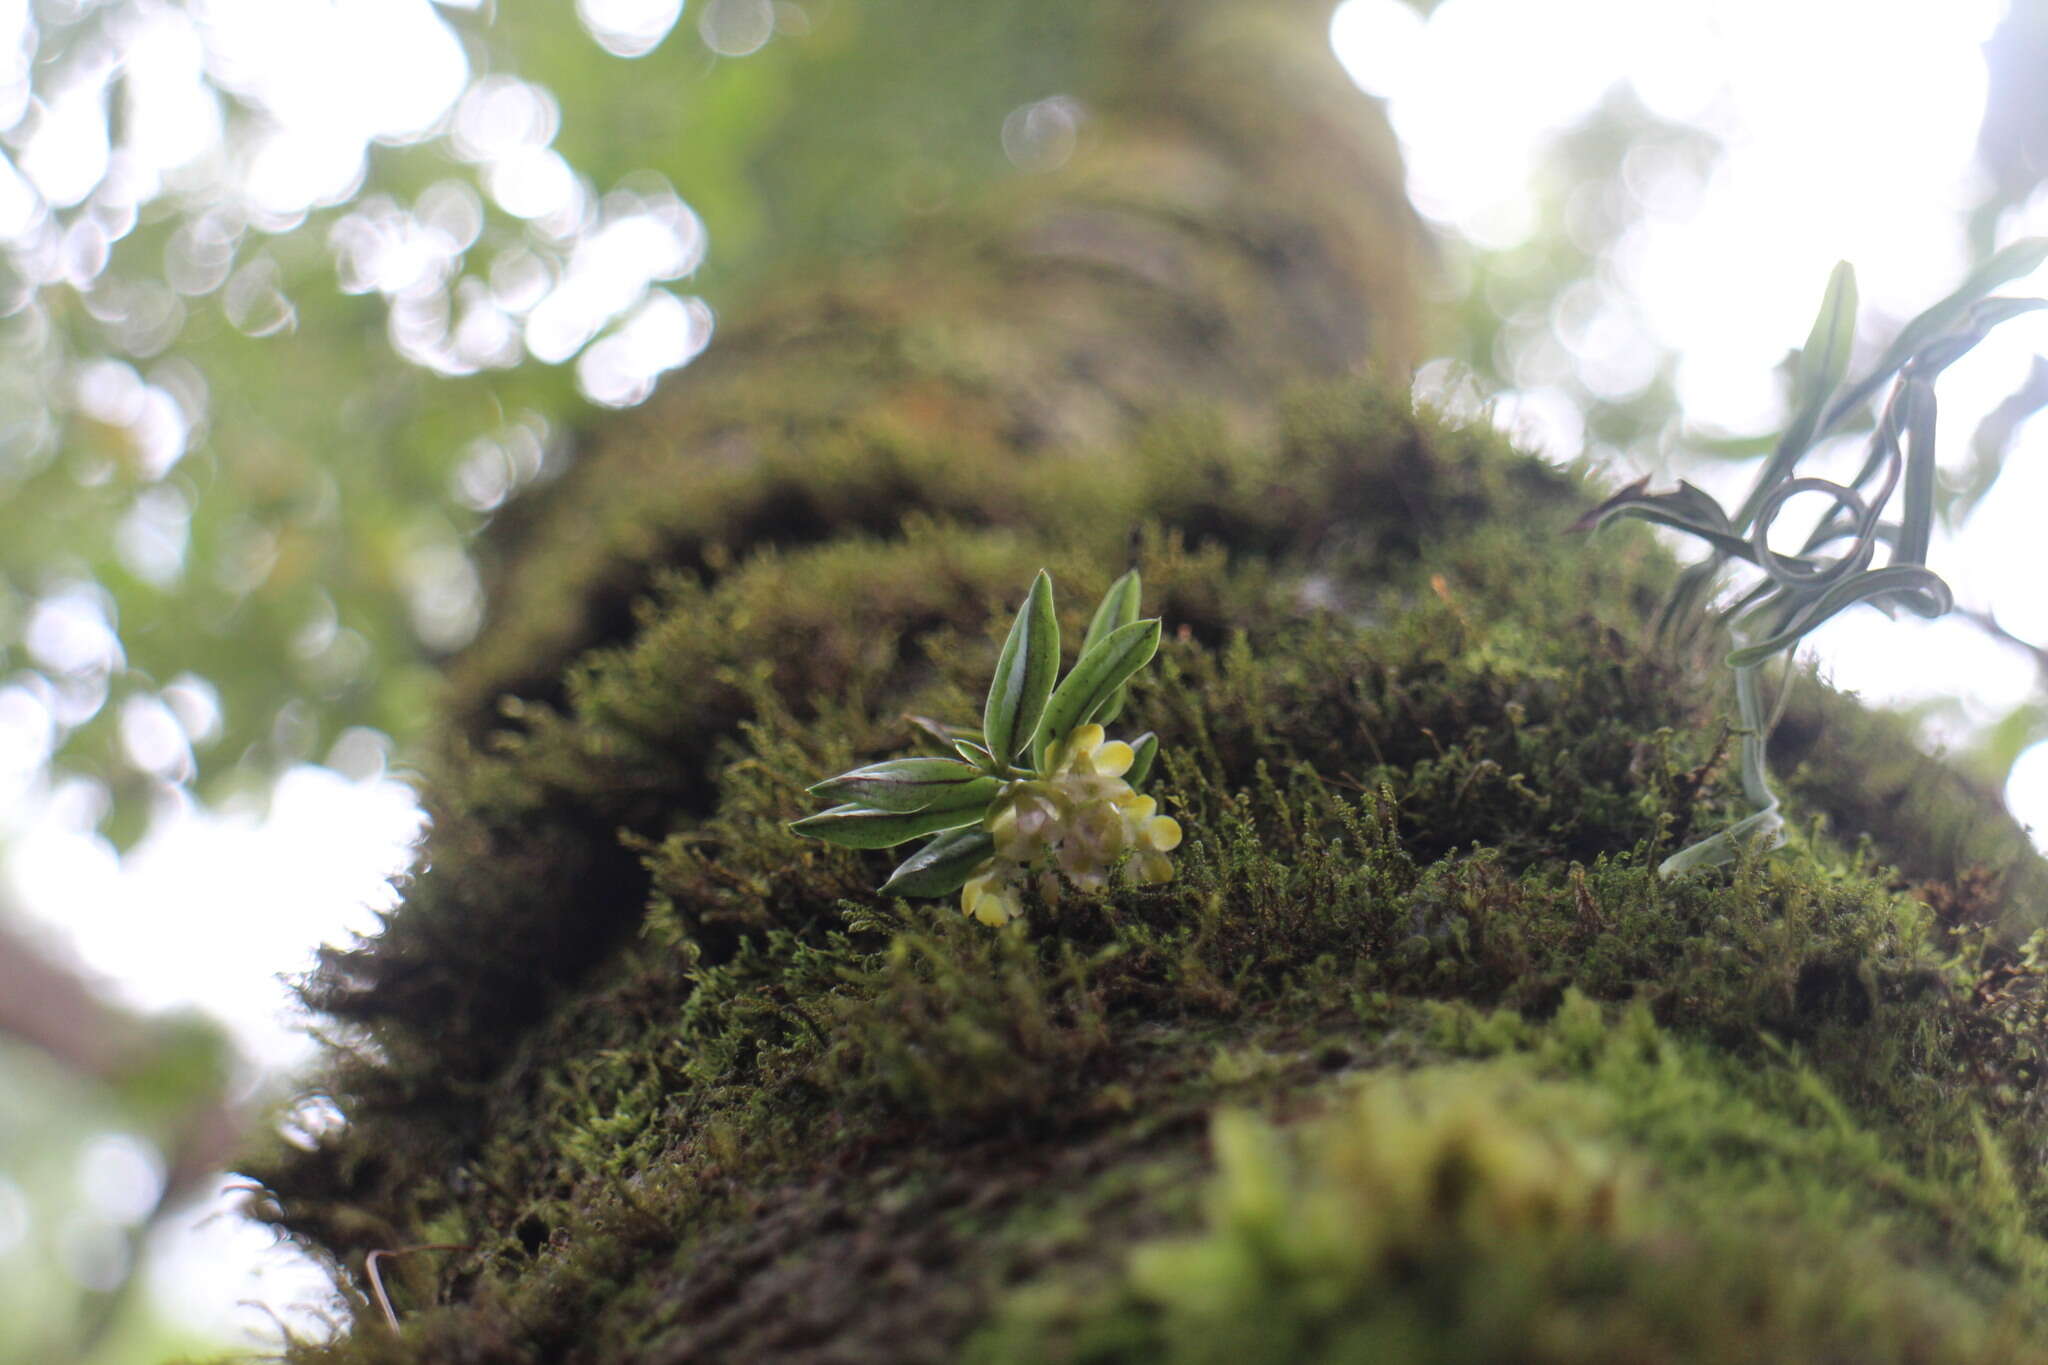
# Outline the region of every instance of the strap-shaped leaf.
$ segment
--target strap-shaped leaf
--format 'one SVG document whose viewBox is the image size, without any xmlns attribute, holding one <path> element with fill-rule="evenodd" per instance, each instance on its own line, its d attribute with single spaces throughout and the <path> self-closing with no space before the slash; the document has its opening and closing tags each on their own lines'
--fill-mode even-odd
<svg viewBox="0 0 2048 1365">
<path fill-rule="evenodd" d="M 1092 648 L 1114 630 L 1137 620 L 1142 588 L 1138 570 L 1131 569 L 1117 579 L 1106 592 L 1091 621 L 1083 640 L 1081 653 L 1084 657 Z M 1120 714 L 1125 701 L 1125 691 L 1120 687 L 1104 704 L 1093 718 L 1097 723 L 1108 724 Z"/>
<path fill-rule="evenodd" d="M 1955 328 L 1925 344 L 1914 355 L 1903 371 L 1931 379 L 1975 348 L 1999 325 L 2013 318 L 2048 307 L 2048 301 L 2036 298 L 1992 297 L 1972 305 Z"/>
<path fill-rule="evenodd" d="M 1933 384 L 1914 373 L 1905 379 L 1895 401 L 1902 410 L 1897 419 L 1905 434 L 1904 505 L 1901 528 L 1892 563 L 1924 566 L 1931 542 L 1936 488 L 1936 438 L 1937 406 Z"/>
<path fill-rule="evenodd" d="M 942 834 L 898 866 L 881 888 L 883 892 L 902 896 L 941 897 L 957 891 L 994 852 L 994 838 L 988 831 L 977 826 Z"/>
<path fill-rule="evenodd" d="M 1042 769 L 1047 749 L 1090 721 L 1110 697 L 1155 655 L 1161 635 L 1161 622 L 1155 617 L 1116 628 L 1082 656 L 1048 701 L 1033 758 Z"/>
<path fill-rule="evenodd" d="M 1800 610 L 1786 628 L 1753 645 L 1729 653 L 1726 662 L 1736 669 L 1750 668 L 1798 643 L 1804 636 L 1841 611 L 1864 600 L 1884 597 L 1928 619 L 1944 614 L 1953 604 L 1952 593 L 1943 579 L 1921 566 L 1887 565 L 1839 583 Z"/>
<path fill-rule="evenodd" d="M 1656 626 L 1657 635 L 1665 640 L 1689 636 L 1691 628 L 1698 622 L 1694 612 L 1711 596 L 1723 561 L 1717 556 L 1688 567 L 1680 573 L 1660 611 Z"/>
<path fill-rule="evenodd" d="M 950 809 L 977 804 L 985 806 L 1002 785 L 998 779 L 968 763 L 946 758 L 912 757 L 873 764 L 815 784 L 808 791 L 823 800 L 862 805 L 884 811 L 903 813 L 928 809 Z"/>
<path fill-rule="evenodd" d="M 1823 432 L 1876 391 L 1923 348 L 1962 321 L 1972 305 L 2002 285 L 2032 273 L 2048 260 L 2048 236 L 2019 239 L 1994 254 L 1970 273 L 1956 290 L 1906 323 L 1872 371 L 1836 400 L 1820 428 Z"/>
<path fill-rule="evenodd" d="M 1855 337 L 1858 308 L 1858 292 L 1853 268 L 1848 261 L 1840 261 L 1832 273 L 1817 316 L 1799 356 L 1794 385 L 1795 399 L 1804 407 L 1810 406 L 1818 417 L 1819 410 L 1846 373 Z"/>
<path fill-rule="evenodd" d="M 1842 382 L 1854 343 L 1857 308 L 1857 291 L 1853 268 L 1846 261 L 1836 264 L 1819 311 L 1794 371 L 1792 416 L 1734 519 L 1735 527 L 1745 531 L 1753 526 L 1763 500 L 1825 431 L 1830 412 L 1829 399 Z"/>
<path fill-rule="evenodd" d="M 1037 732 L 1058 672 L 1060 657 L 1059 631 L 1049 574 L 1040 569 L 1023 606 L 1019 610 L 1000 655 L 985 706 L 983 730 L 986 746 L 999 762 L 1006 764 L 1031 744 Z"/>
<path fill-rule="evenodd" d="M 909 812 L 890 812 L 850 803 L 790 823 L 791 832 L 854 849 L 889 848 L 921 836 L 978 823 L 984 811 L 975 807 Z"/>
</svg>

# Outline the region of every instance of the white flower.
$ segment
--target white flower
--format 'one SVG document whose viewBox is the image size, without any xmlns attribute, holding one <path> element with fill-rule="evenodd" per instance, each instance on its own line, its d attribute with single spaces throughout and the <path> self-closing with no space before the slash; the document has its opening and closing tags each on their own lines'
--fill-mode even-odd
<svg viewBox="0 0 2048 1365">
<path fill-rule="evenodd" d="M 1021 888 L 1029 874 L 1049 860 L 1070 883 L 1089 891 L 1103 890 L 1121 863 L 1125 879 L 1143 885 L 1170 881 L 1173 869 L 1166 855 L 1181 842 L 1179 823 L 1158 813 L 1155 799 L 1138 794 L 1123 778 L 1135 758 L 1130 744 L 1107 740 L 1100 724 L 1078 726 L 1049 756 L 1049 776 L 1014 782 L 992 804 L 985 822 L 995 841 L 995 853 L 961 889 L 962 912 L 986 924 L 999 925 L 1021 914 Z M 1039 889 L 1048 901 L 1058 900 L 1061 879 L 1048 869 L 1040 873 Z"/>
</svg>

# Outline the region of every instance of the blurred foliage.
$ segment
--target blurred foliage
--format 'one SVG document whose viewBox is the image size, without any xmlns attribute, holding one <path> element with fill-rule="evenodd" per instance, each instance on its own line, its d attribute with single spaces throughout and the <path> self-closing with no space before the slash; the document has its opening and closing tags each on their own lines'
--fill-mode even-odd
<svg viewBox="0 0 2048 1365">
<path fill-rule="evenodd" d="M 0 1336 L 0 1365 L 42 1365 L 77 1360 L 102 1365 L 143 1365 L 218 1348 L 190 1327 L 170 1322 L 154 1296 L 141 1292 L 151 1237 L 169 1218 L 194 1216 L 193 1199 L 211 1187 L 206 1177 L 229 1130 L 216 1126 L 203 1152 L 192 1151 L 193 1120 L 216 1111 L 232 1051 L 216 1027 L 190 1017 L 148 1022 L 141 1049 L 116 1076 L 92 1076 L 56 1057 L 0 1039 L 0 1151 L 0 1312 L 8 1326 Z"/>
<path fill-rule="evenodd" d="M 1706 129 L 1657 117 L 1626 85 L 1614 88 L 1585 118 L 1551 142 L 1534 176 L 1529 233 L 1514 244 L 1490 248 L 1466 240 L 1447 240 L 1449 301 L 1433 350 L 1458 368 L 1426 384 L 1457 403 L 1486 402 L 1491 394 L 1547 390 L 1583 417 L 1586 450 L 1605 459 L 1665 466 L 1682 437 L 1681 413 L 1673 378 L 1678 355 L 1652 338 L 1619 277 L 1617 253 L 1658 203 L 1692 198 L 1702 190 L 1721 153 L 1719 140 Z"/>
<path fill-rule="evenodd" d="M 469 71 L 466 93 L 425 127 L 372 140 L 357 178 L 301 207 L 278 204 L 276 157 L 299 151 L 270 91 L 225 58 L 257 22 L 228 3 L 44 0 L 20 16 L 23 83 L 0 182 L 27 198 L 0 267 L 0 672 L 8 716 L 51 766 L 22 780 L 23 810 L 47 784 L 84 777 L 105 797 L 103 831 L 125 846 L 167 789 L 258 793 L 283 765 L 324 757 L 349 771 L 377 761 L 379 737 L 414 738 L 438 654 L 460 647 L 479 623 L 481 593 L 466 539 L 507 496 L 558 466 L 593 406 L 628 406 L 709 340 L 710 307 L 665 289 L 717 247 L 703 278 L 722 304 L 768 285 L 808 255 L 875 248 L 913 216 L 1008 168 L 1001 134 L 1006 113 L 1071 86 L 1078 73 L 1078 10 L 959 7 L 934 26 L 896 3 L 787 5 L 721 0 L 628 64 L 661 28 L 594 32 L 569 3 L 427 11 L 412 20 L 454 30 Z M 178 165 L 155 170 L 161 122 L 129 56 L 147 41 L 200 46 L 206 61 L 181 97 L 217 110 L 217 135 Z M 51 161 L 90 153 L 97 133 L 110 148 L 100 179 L 70 204 Z M 959 58 L 911 63 L 878 101 L 871 71 L 912 47 Z M 91 89 L 83 134 L 57 116 Z M 277 27 L 308 22 L 290 5 Z"/>
<path fill-rule="evenodd" d="M 1980 253 L 1988 252 L 1995 242 L 2001 216 L 2027 202 L 2048 180 L 2048 89 L 2040 75 L 2048 66 L 2048 0 L 2012 0 L 2005 18 L 1985 48 L 1988 79 L 1986 109 L 1978 140 L 1978 161 L 1989 183 L 1971 222 L 1972 241 Z"/>
</svg>

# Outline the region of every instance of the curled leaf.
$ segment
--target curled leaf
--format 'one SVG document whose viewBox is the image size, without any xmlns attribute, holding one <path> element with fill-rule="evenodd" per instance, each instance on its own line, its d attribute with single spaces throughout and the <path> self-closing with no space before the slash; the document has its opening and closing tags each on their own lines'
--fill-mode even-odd
<svg viewBox="0 0 2048 1365">
<path fill-rule="evenodd" d="M 1926 618 L 1941 616 L 1953 606 L 1953 595 L 1944 580 L 1923 566 L 1893 565 L 1871 570 L 1838 583 L 1796 612 L 1788 624 L 1765 640 L 1730 653 L 1725 662 L 1737 669 L 1751 668 L 1793 646 L 1808 633 L 1843 610 L 1862 601 L 1882 598 Z"/>
</svg>

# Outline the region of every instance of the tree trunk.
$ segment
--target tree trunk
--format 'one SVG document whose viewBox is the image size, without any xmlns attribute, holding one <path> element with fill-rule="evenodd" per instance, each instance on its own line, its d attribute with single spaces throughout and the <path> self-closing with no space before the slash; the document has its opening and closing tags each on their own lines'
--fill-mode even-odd
<svg viewBox="0 0 2048 1365">
<path fill-rule="evenodd" d="M 338 1030 L 326 1087 L 347 1125 L 252 1160 L 268 1218 L 332 1260 L 359 1308 L 352 1337 L 296 1356 L 331 1360 L 596 1361 L 2013 1359 L 2040 1344 L 2037 970 L 2011 946 L 2041 876 L 2009 819 L 1916 755 L 1904 725 L 1809 689 L 1793 715 L 1804 771 L 1857 790 L 1846 800 L 1793 775 L 1794 800 L 1881 836 L 1919 893 L 1822 833 L 1781 861 L 1669 885 L 1650 870 L 1676 842 L 1735 817 L 1710 671 L 1637 642 L 1671 566 L 1645 535 L 1576 542 L 1563 532 L 1587 496 L 1574 479 L 1407 405 L 1426 252 L 1386 129 L 1328 55 L 1325 5 L 1239 2 L 1085 8 L 1099 78 L 1012 122 L 1020 173 L 916 222 L 890 252 L 803 264 L 724 323 L 714 349 L 644 407 L 592 433 L 568 474 L 493 531 L 494 625 L 454 667 L 425 865 L 379 938 L 328 958 L 305 992 Z M 1171 883 L 1038 903 L 1004 930 L 962 920 L 956 903 L 879 896 L 891 859 L 795 838 L 807 782 L 912 747 L 906 714 L 975 717 L 1004 628 L 1038 567 L 1051 568 L 1069 641 L 1111 579 L 1134 563 L 1168 638 L 1126 721 L 1162 739 L 1155 794 L 1187 831 Z M 877 66 L 919 59 L 915 4 L 858 40 L 902 45 Z M 366 1258 L 377 1260 L 401 1333 L 373 1305 Z"/>
</svg>

